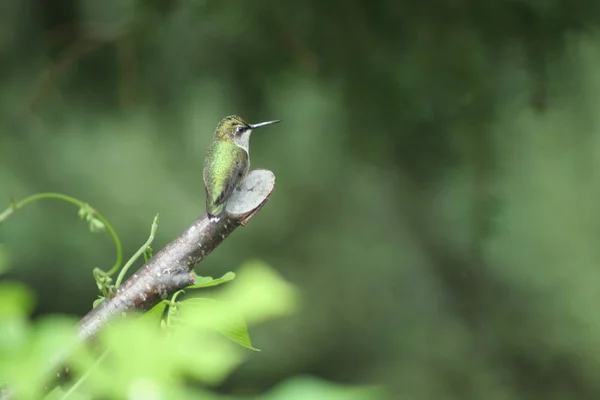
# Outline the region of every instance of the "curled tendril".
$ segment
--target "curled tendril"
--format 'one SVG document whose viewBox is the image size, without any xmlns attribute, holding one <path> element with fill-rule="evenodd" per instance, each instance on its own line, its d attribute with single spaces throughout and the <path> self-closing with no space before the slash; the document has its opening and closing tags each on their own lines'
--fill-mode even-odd
<svg viewBox="0 0 600 400">
<path fill-rule="evenodd" d="M 101 293 L 106 296 L 111 294 L 111 288 L 112 280 L 110 277 L 116 273 L 121 268 L 122 260 L 122 246 L 120 240 L 113 227 L 103 215 L 86 203 L 80 200 L 70 196 L 58 193 L 38 193 L 20 200 L 11 200 L 9 207 L 0 213 L 0 225 L 16 211 L 34 202 L 45 199 L 55 199 L 67 202 L 75 205 L 79 207 L 78 216 L 87 222 L 91 232 L 96 232 L 107 231 L 113 240 L 116 248 L 116 260 L 112 268 L 107 273 L 97 268 L 94 271 L 94 276 Z"/>
</svg>

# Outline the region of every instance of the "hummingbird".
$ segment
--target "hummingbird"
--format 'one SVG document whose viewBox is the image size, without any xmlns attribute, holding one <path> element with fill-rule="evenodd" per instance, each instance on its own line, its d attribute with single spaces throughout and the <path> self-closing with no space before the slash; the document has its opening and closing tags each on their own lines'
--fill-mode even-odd
<svg viewBox="0 0 600 400">
<path fill-rule="evenodd" d="M 220 121 L 216 128 L 213 141 L 208 148 L 206 157 L 204 162 L 203 177 L 206 195 L 206 211 L 211 221 L 215 222 L 219 220 L 225 209 L 226 203 L 234 189 L 238 188 L 242 181 L 246 176 L 250 168 L 249 149 L 249 139 L 253 130 L 280 122 L 280 120 L 274 120 L 250 125 L 237 115 L 230 115 Z"/>
</svg>

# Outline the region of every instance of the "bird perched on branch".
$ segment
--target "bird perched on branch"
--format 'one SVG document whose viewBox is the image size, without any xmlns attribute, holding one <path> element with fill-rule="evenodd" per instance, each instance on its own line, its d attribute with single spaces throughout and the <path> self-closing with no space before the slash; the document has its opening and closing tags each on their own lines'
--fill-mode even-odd
<svg viewBox="0 0 600 400">
<path fill-rule="evenodd" d="M 269 121 L 256 124 L 248 124 L 240 116 L 233 115 L 226 117 L 220 121 L 216 128 L 213 141 L 208 148 L 204 164 L 203 177 L 206 195 L 206 211 L 211 221 L 217 222 L 225 211 L 226 204 L 234 189 L 238 187 L 246 176 L 250 168 L 249 151 L 249 142 L 252 131 L 256 129 L 280 122 L 280 120 Z"/>
</svg>

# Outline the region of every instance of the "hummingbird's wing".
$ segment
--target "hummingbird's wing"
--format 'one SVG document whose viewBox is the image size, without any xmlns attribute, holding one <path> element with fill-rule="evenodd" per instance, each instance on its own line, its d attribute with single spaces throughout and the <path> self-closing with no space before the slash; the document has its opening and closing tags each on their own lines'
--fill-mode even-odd
<svg viewBox="0 0 600 400">
<path fill-rule="evenodd" d="M 215 141 L 210 145 L 204 167 L 203 176 L 206 193 L 206 203 L 207 213 L 212 216 L 218 216 L 222 214 L 225 208 L 226 202 L 235 188 L 239 185 L 248 172 L 249 165 L 247 152 L 232 143 L 223 141 Z"/>
</svg>

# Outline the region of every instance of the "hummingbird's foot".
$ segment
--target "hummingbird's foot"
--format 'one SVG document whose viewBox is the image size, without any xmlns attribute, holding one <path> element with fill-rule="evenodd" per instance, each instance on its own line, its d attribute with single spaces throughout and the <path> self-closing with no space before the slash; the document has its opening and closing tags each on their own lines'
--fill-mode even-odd
<svg viewBox="0 0 600 400">
<path fill-rule="evenodd" d="M 220 220 L 220 216 L 215 216 L 209 215 L 209 220 L 214 223 L 216 223 Z"/>
</svg>

